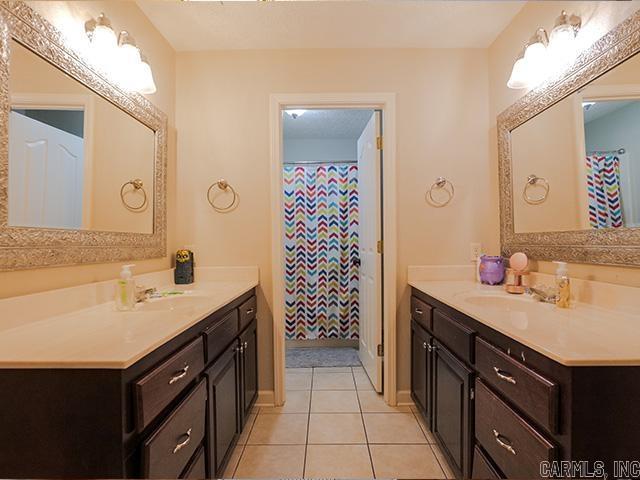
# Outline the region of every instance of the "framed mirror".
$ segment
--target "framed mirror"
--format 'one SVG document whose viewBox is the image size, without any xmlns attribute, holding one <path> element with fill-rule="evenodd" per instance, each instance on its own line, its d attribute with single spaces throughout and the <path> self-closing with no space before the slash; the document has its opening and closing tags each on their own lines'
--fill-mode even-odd
<svg viewBox="0 0 640 480">
<path fill-rule="evenodd" d="M 105 78 L 65 45 L 60 32 L 23 2 L 3 2 L 0 7 L 0 79 L 3 87 L 0 91 L 0 271 L 58 265 L 92 263 L 161 257 L 166 254 L 166 209 L 165 205 L 166 145 L 166 116 L 141 95 L 124 91 Z"/>
<path fill-rule="evenodd" d="M 502 254 L 508 256 L 517 251 L 523 251 L 534 259 L 617 265 L 640 265 L 640 54 L 640 12 L 633 15 L 581 54 L 569 70 L 533 90 L 498 116 L 501 237 Z"/>
</svg>

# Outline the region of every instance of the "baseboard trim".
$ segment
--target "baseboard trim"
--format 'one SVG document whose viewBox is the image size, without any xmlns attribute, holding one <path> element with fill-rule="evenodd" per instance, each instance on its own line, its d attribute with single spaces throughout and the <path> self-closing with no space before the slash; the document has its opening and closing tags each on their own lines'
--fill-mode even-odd
<svg viewBox="0 0 640 480">
<path fill-rule="evenodd" d="M 275 398 L 273 390 L 258 391 L 258 397 L 255 405 L 259 407 L 273 407 Z"/>
<path fill-rule="evenodd" d="M 397 392 L 397 405 L 400 406 L 410 406 L 414 405 L 414 403 L 411 397 L 411 394 L 409 390 L 401 390 Z"/>
</svg>

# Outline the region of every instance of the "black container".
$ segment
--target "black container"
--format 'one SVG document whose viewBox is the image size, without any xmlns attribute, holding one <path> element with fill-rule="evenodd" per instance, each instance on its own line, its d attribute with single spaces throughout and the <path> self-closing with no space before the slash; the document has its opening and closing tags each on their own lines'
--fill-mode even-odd
<svg viewBox="0 0 640 480">
<path fill-rule="evenodd" d="M 194 255 L 192 251 L 184 249 L 176 251 L 176 264 L 174 274 L 174 278 L 175 284 L 190 284 L 194 282 Z"/>
</svg>

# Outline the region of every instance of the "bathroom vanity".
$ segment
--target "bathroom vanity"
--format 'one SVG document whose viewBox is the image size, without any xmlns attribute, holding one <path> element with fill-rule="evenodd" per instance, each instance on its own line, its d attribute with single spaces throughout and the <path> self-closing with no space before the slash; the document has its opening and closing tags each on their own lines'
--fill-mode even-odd
<svg viewBox="0 0 640 480">
<path fill-rule="evenodd" d="M 6 347 L 0 355 L 0 476 L 8 478 L 209 478 L 221 475 L 258 394 L 256 297 L 255 282 L 213 286 L 214 293 L 163 299 L 143 305 L 136 312 L 115 312 L 110 304 L 16 328 L 0 333 L 0 344 Z M 33 343 L 24 344 L 24 352 L 9 346 L 30 337 Z"/>
<path fill-rule="evenodd" d="M 412 282 L 411 310 L 412 398 L 458 478 L 537 478 L 543 475 L 543 462 L 572 460 L 584 462 L 582 476 L 598 471 L 599 461 L 610 476 L 614 473 L 614 461 L 637 460 L 640 452 L 637 439 L 640 423 L 637 406 L 640 400 L 640 354 L 634 342 L 625 342 L 637 328 L 637 315 L 621 313 L 619 319 L 605 311 L 595 318 L 592 311 L 575 310 L 558 313 L 555 306 L 520 297 L 510 297 L 498 287 L 484 288 L 470 281 L 454 282 Z M 560 464 L 552 463 L 545 476 L 565 476 L 558 468 Z"/>
</svg>

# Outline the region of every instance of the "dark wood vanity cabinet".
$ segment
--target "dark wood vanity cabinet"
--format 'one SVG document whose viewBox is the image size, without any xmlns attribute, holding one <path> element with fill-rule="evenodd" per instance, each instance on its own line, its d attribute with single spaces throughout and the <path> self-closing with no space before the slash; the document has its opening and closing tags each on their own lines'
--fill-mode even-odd
<svg viewBox="0 0 640 480">
<path fill-rule="evenodd" d="M 126 369 L 0 369 L 0 478 L 208 478 L 221 476 L 258 393 L 257 354 L 257 328 L 255 292 L 251 290 L 154 350 Z"/>
<path fill-rule="evenodd" d="M 568 476 L 557 470 L 560 461 L 585 462 L 576 477 L 595 472 L 600 461 L 610 477 L 614 477 L 614 461 L 637 461 L 640 455 L 637 439 L 640 423 L 637 406 L 640 402 L 640 367 L 594 366 L 569 367 L 556 362 L 414 288 L 411 301 L 411 395 L 418 409 L 431 429 L 452 470 L 459 479 L 518 478 L 537 478 L 542 476 L 541 466 L 548 465 L 556 470 L 547 471 L 547 476 L 557 477 Z"/>
</svg>

